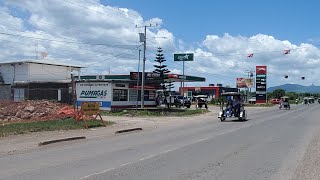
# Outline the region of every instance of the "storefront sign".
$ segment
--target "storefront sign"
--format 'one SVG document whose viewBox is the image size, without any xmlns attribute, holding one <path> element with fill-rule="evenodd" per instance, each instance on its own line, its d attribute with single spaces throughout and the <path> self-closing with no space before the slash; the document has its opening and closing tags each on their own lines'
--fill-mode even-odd
<svg viewBox="0 0 320 180">
<path fill-rule="evenodd" d="M 174 61 L 193 61 L 194 59 L 194 54 L 192 53 L 185 53 L 183 54 L 174 54 Z"/>
<path fill-rule="evenodd" d="M 83 102 L 99 102 L 100 106 L 102 110 L 110 110 L 111 106 L 111 101 L 112 93 L 111 88 L 112 90 L 111 84 L 108 82 L 77 82 L 76 85 L 77 105 L 77 106 L 81 106 Z"/>
<path fill-rule="evenodd" d="M 160 79 L 160 74 L 158 73 L 149 72 L 145 72 L 145 80 L 155 80 Z M 138 80 L 138 76 L 140 81 L 141 79 L 142 81 L 142 72 L 130 72 L 130 80 Z"/>
</svg>

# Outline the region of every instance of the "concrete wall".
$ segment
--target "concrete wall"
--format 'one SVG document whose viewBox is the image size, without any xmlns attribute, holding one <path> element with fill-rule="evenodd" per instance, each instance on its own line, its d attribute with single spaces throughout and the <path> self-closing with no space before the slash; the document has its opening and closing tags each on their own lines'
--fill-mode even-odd
<svg viewBox="0 0 320 180">
<path fill-rule="evenodd" d="M 0 85 L 0 100 L 12 100 L 11 93 L 11 86 L 7 85 Z"/>
<path fill-rule="evenodd" d="M 50 65 L 43 64 L 27 63 L 11 63 L 13 64 L 7 63 L 9 64 L 1 64 L 0 67 L 0 71 L 4 80 L 4 84 L 13 84 L 14 81 L 49 81 L 66 80 L 70 80 L 71 82 L 71 68 L 62 66 Z"/>
<path fill-rule="evenodd" d="M 30 81 L 46 81 L 65 80 L 71 80 L 71 71 L 69 67 L 59 66 L 50 65 L 40 64 L 36 64 L 30 63 L 29 70 L 30 73 L 29 78 Z"/>
<path fill-rule="evenodd" d="M 28 64 L 24 64 L 23 63 L 19 64 L 14 64 L 14 65 L 15 70 L 14 68 L 15 75 L 14 80 L 17 81 L 26 81 L 28 78 Z"/>
</svg>

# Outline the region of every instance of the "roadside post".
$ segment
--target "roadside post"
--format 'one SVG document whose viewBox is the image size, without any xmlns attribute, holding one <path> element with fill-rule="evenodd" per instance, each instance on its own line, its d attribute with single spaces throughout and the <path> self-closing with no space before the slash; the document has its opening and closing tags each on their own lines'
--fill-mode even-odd
<svg viewBox="0 0 320 180">
<path fill-rule="evenodd" d="M 183 75 L 181 87 L 182 90 L 180 91 L 182 91 L 183 101 L 182 100 L 183 104 L 182 105 L 184 109 L 184 90 L 185 74 L 185 61 L 193 61 L 194 59 L 194 54 L 192 53 L 181 53 L 179 54 L 174 54 L 174 61 L 182 61 L 183 63 L 182 72 L 183 70 Z"/>
</svg>

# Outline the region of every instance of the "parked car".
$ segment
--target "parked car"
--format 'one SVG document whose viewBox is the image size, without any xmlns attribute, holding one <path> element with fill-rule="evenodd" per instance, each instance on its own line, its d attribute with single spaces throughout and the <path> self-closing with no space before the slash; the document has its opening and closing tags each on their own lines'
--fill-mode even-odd
<svg viewBox="0 0 320 180">
<path fill-rule="evenodd" d="M 208 104 L 207 98 L 208 100 L 208 96 L 206 95 L 196 95 L 198 96 L 194 96 L 196 104 L 196 108 L 200 108 L 200 110 L 203 106 L 207 109 L 208 107 L 207 102 Z"/>
<path fill-rule="evenodd" d="M 184 105 L 185 107 L 190 108 L 191 106 L 191 102 L 189 98 L 181 96 L 180 94 L 179 96 L 175 96 L 174 101 L 174 103 L 176 107 L 180 107 Z"/>
<path fill-rule="evenodd" d="M 272 99 L 271 98 L 270 103 L 275 104 L 280 104 L 280 99 Z"/>
<path fill-rule="evenodd" d="M 251 97 L 253 98 L 248 99 L 248 103 L 251 104 L 256 104 L 256 97 Z"/>
</svg>

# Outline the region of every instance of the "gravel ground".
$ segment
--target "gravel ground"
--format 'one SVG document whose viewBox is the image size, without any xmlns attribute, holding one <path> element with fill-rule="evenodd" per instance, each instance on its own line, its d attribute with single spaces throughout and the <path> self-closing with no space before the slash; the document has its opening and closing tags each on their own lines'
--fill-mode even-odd
<svg viewBox="0 0 320 180">
<path fill-rule="evenodd" d="M 319 180 L 320 178 L 320 173 L 319 169 L 320 165 L 320 128 L 314 136 L 310 144 L 309 144 L 302 160 L 295 172 L 294 177 L 291 179 L 296 180 Z"/>
</svg>

